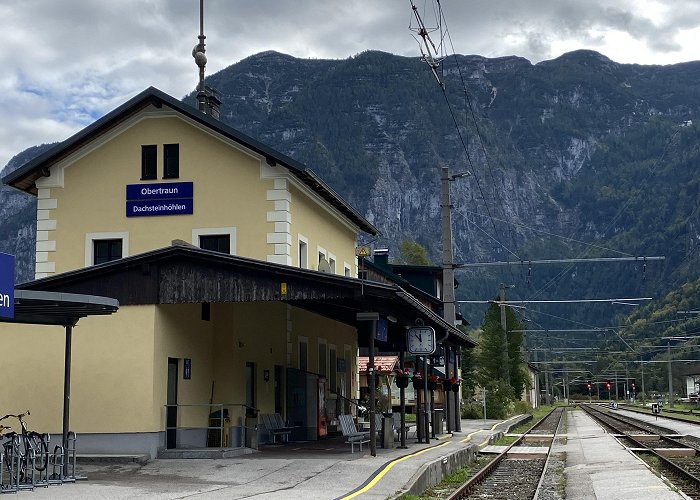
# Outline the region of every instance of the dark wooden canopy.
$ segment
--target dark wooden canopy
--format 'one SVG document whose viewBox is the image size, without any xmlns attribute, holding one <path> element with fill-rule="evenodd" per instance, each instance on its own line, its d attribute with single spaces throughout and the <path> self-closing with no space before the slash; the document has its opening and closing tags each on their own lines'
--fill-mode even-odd
<svg viewBox="0 0 700 500">
<path fill-rule="evenodd" d="M 115 298 L 123 305 L 272 301 L 283 301 L 350 325 L 357 326 L 356 313 L 366 311 L 377 312 L 392 319 L 388 334 L 402 338 L 405 328 L 420 322 L 435 329 L 444 342 L 462 346 L 474 346 L 473 342 L 462 332 L 448 324 L 444 320 L 399 286 L 362 280 L 239 257 L 202 249 L 183 243 L 91 267 L 68 272 L 20 285 L 24 289 L 107 295 Z"/>
</svg>

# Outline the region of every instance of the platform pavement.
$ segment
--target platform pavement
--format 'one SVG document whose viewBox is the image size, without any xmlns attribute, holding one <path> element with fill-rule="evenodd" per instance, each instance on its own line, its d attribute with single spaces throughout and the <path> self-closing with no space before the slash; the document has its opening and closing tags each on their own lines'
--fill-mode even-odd
<svg viewBox="0 0 700 500">
<path fill-rule="evenodd" d="M 700 438 L 700 423 L 684 422 L 673 419 L 669 419 L 662 416 L 657 416 L 619 409 L 614 411 L 617 413 L 650 423 L 651 424 L 655 424 L 670 429 L 681 435 L 688 435 Z"/>
<path fill-rule="evenodd" d="M 361 499 L 385 499 L 395 497 L 399 492 L 422 488 L 421 481 L 433 481 L 456 460 L 488 444 L 490 438 L 506 430 L 518 421 L 518 416 L 506 421 L 488 420 L 461 420 L 461 432 L 443 435 L 441 439 L 420 444 L 410 439 L 408 449 L 377 449 L 377 457 L 372 457 L 367 449 L 351 454 L 348 445 L 330 454 L 307 452 L 256 453 L 228 459 L 205 459 L 153 460 L 144 465 L 136 463 L 92 463 L 81 466 L 79 472 L 88 476 L 87 481 L 35 489 L 30 497 L 55 499 L 96 498 L 122 499 L 127 498 L 170 499 L 181 498 L 227 498 L 286 499 L 297 497 L 320 499 L 356 498 Z M 324 444 L 319 440 L 318 449 Z"/>
<path fill-rule="evenodd" d="M 639 459 L 621 445 L 581 410 L 572 410 L 567 413 L 567 439 L 565 445 L 556 445 L 553 452 L 566 452 L 566 500 L 661 500 L 680 499 L 685 498 L 673 490 L 657 476 Z"/>
</svg>

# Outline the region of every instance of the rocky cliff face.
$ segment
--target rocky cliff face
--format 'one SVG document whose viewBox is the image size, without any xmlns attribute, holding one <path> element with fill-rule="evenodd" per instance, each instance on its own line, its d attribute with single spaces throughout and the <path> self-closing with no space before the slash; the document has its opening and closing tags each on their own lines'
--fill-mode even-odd
<svg viewBox="0 0 700 500">
<path fill-rule="evenodd" d="M 379 228 L 383 234 L 375 244 L 395 249 L 406 236 L 426 246 L 434 262 L 440 262 L 439 167 L 448 166 L 452 174 L 468 170 L 474 175 L 452 182 L 455 262 L 521 260 L 606 254 L 604 247 L 631 254 L 665 253 L 666 226 L 672 223 L 684 242 L 693 241 L 692 228 L 698 227 L 689 190 L 686 205 L 649 223 L 661 240 L 653 244 L 640 228 L 641 219 L 629 215 L 629 199 L 642 200 L 661 195 L 643 175 L 660 158 L 673 160 L 655 172 L 663 172 L 664 196 L 696 181 L 690 167 L 684 177 L 666 169 L 685 168 L 700 157 L 696 147 L 681 153 L 679 131 L 688 136 L 686 144 L 692 144 L 698 127 L 678 127 L 700 113 L 700 63 L 659 66 L 621 65 L 591 51 L 577 51 L 534 65 L 518 56 L 490 59 L 478 56 L 458 56 L 442 61 L 443 90 L 419 60 L 370 51 L 345 60 L 302 60 L 270 51 L 255 55 L 209 77 L 207 83 L 223 93 L 221 120 L 307 164 Z M 464 279 L 459 293 L 485 298 L 495 295 L 497 282 L 525 281 L 524 293 L 541 293 L 523 267 L 478 275 L 485 279 Z M 585 283 L 569 280 L 563 288 L 578 294 L 605 285 L 605 272 L 593 271 Z M 678 261 L 653 279 L 664 281 L 681 265 Z M 560 271 L 545 271 L 538 274 L 544 280 Z M 640 291 L 638 286 L 622 286 L 624 292 Z M 582 245 L 576 241 L 594 242 L 596 247 Z M 184 99 L 195 104 L 192 94 Z"/>
<path fill-rule="evenodd" d="M 34 278 L 35 245 L 36 235 L 36 198 L 4 185 L 0 185 L 0 252 L 16 255 L 15 283 L 25 282 Z M 53 145 L 47 144 L 30 148 L 12 158 L 0 173 L 1 178 L 23 165 L 46 150 Z"/>
</svg>

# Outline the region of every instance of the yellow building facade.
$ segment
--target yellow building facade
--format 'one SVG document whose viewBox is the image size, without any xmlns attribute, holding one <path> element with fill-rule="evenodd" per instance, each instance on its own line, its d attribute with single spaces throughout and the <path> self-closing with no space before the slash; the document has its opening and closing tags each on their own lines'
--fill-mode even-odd
<svg viewBox="0 0 700 500">
<path fill-rule="evenodd" d="M 36 279 L 23 288 L 100 295 L 119 299 L 121 309 L 113 316 L 82 319 L 73 333 L 71 429 L 78 433 L 81 452 L 144 453 L 154 458 L 165 449 L 213 446 L 245 446 L 267 437 L 257 426 L 257 413 L 278 413 L 294 427 L 297 439 L 323 438 L 329 422 L 339 413 L 351 411 L 350 401 L 357 396 L 357 350 L 362 337 L 355 312 L 378 309 L 395 320 L 388 333 L 400 339 L 406 326 L 419 318 L 450 331 L 440 318 L 393 285 L 363 283 L 357 280 L 356 240 L 359 232 L 374 234 L 378 231 L 303 165 L 151 87 L 90 126 L 4 178 L 3 182 L 37 197 Z M 0 393 L 0 405 L 14 413 L 30 408 L 33 428 L 53 433 L 60 432 L 62 394 L 63 338 L 59 328 L 1 324 L 3 348 L 24 353 L 22 346 L 31 345 L 31 356 L 13 356 L 2 363 L 6 373 L 21 374 Z M 214 427 L 224 426 L 225 440 Z"/>
</svg>

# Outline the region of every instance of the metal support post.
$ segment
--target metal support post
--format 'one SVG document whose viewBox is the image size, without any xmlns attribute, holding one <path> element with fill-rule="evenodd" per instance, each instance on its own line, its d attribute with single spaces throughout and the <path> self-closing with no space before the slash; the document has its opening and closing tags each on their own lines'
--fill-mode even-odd
<svg viewBox="0 0 700 500">
<path fill-rule="evenodd" d="M 73 325 L 65 325 L 65 344 L 64 367 L 64 398 L 63 411 L 62 434 L 62 445 L 64 450 L 68 449 L 68 439 L 70 416 L 70 404 L 71 382 L 71 364 L 72 342 L 72 333 Z M 65 478 L 68 474 L 68 463 L 64 460 L 63 469 L 63 475 Z"/>
<path fill-rule="evenodd" d="M 356 313 L 357 321 L 370 321 L 369 342 L 369 356 L 367 372 L 368 372 L 369 396 L 370 409 L 369 413 L 370 421 L 370 452 L 372 456 L 376 456 L 376 436 L 377 432 L 376 425 L 376 389 L 375 366 L 375 343 L 377 323 L 379 317 L 379 313 L 370 312 Z"/>
<path fill-rule="evenodd" d="M 670 341 L 667 342 L 668 350 L 668 377 L 669 399 L 669 407 L 672 408 L 674 407 L 673 391 L 672 370 L 672 363 L 671 354 Z"/>
</svg>

